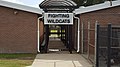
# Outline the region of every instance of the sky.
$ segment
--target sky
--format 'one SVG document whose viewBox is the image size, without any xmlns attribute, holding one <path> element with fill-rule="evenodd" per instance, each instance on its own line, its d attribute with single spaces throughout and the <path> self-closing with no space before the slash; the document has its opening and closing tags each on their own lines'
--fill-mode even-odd
<svg viewBox="0 0 120 67">
<path fill-rule="evenodd" d="M 34 7 L 39 8 L 39 4 L 43 1 L 45 0 L 5 0 L 3 1 L 7 1 L 15 3 L 21 4 Z"/>
</svg>

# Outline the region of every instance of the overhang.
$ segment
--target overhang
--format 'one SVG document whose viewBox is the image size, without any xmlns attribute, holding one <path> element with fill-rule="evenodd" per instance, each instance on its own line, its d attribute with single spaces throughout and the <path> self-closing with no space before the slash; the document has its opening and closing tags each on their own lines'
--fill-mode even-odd
<svg viewBox="0 0 120 67">
<path fill-rule="evenodd" d="M 68 11 L 72 11 L 77 8 L 77 4 L 71 0 L 45 0 L 38 6 L 41 6 L 39 7 L 45 11 L 45 12 L 53 10 L 56 11 L 66 11 L 64 10 Z"/>
<path fill-rule="evenodd" d="M 1 0 L 0 1 L 0 6 L 2 6 L 6 7 L 20 10 L 29 12 L 38 14 L 42 14 L 43 13 L 42 9 L 37 8 L 24 5 L 14 3 Z M 38 6 L 39 6 L 39 5 L 38 4 Z"/>
<path fill-rule="evenodd" d="M 82 6 L 77 9 L 74 10 L 76 11 L 72 11 L 77 15 L 78 14 L 88 13 L 89 12 L 100 10 L 114 7 L 119 6 L 120 6 L 120 0 L 115 0 L 117 1 L 112 1 L 112 6 L 109 1 L 107 1 L 104 3 L 99 4 L 85 7 L 83 6 Z"/>
</svg>

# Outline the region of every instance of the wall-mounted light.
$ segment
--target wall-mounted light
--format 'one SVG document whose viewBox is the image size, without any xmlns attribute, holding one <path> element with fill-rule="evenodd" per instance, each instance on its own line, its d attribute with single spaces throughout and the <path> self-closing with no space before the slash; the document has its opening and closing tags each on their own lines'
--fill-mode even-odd
<svg viewBox="0 0 120 67">
<path fill-rule="evenodd" d="M 18 15 L 18 11 L 14 11 L 15 16 L 17 13 Z"/>
<path fill-rule="evenodd" d="M 13 10 L 13 14 L 17 15 L 18 14 L 18 10 L 14 9 Z"/>
</svg>

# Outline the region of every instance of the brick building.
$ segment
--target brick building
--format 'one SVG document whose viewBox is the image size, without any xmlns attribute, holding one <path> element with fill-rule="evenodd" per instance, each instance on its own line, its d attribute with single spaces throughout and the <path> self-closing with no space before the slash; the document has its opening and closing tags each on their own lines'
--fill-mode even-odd
<svg viewBox="0 0 120 67">
<path fill-rule="evenodd" d="M 38 42 L 37 38 L 38 20 L 38 15 L 39 17 L 42 13 L 42 10 L 41 10 L 38 8 L 31 7 L 22 5 L 9 2 L 4 1 L 0 1 L 0 53 L 37 53 L 37 40 Z M 43 26 L 44 25 L 40 24 L 40 30 L 42 31 L 42 30 Z M 42 35 L 43 32 L 40 32 L 42 33 L 39 35 Z"/>
<path fill-rule="evenodd" d="M 95 62 L 95 53 L 96 49 L 95 51 L 96 47 L 96 33 L 97 35 L 96 30 L 96 23 L 100 23 L 99 24 L 104 26 L 110 23 L 112 24 L 119 25 L 120 25 L 120 19 L 119 21 L 120 17 L 120 1 L 118 0 L 116 1 L 112 1 L 112 5 L 111 6 L 109 1 L 108 1 L 104 3 L 96 5 L 85 7 L 83 7 L 83 6 L 75 10 L 74 12 L 78 17 L 79 15 L 80 21 L 80 36 L 81 34 L 80 39 L 81 53 L 87 58 L 91 60 L 93 62 Z"/>
<path fill-rule="evenodd" d="M 37 53 L 39 49 L 38 46 L 43 41 L 43 37 L 44 25 L 41 21 L 41 23 L 38 23 L 38 17 L 41 16 L 42 16 L 42 10 L 40 10 L 40 9 L 27 6 L 17 4 L 4 1 L 0 1 L 0 53 Z M 98 24 L 107 25 L 108 23 L 119 24 L 120 24 L 120 1 L 117 0 L 112 2 L 112 4 L 111 6 L 109 2 L 106 2 L 101 4 L 85 7 L 81 7 L 77 9 L 74 11 L 75 15 L 79 17 L 80 19 L 80 25 L 78 26 L 78 24 L 76 20 L 74 20 L 74 25 L 71 26 L 69 34 L 70 32 L 72 35 L 71 39 L 72 37 L 71 44 L 72 42 L 72 47 L 74 47 L 74 49 L 79 49 L 77 48 L 78 44 L 78 28 L 80 26 L 80 36 L 79 40 L 80 46 L 80 52 L 89 59 L 93 62 L 95 62 L 95 57 L 96 39 L 96 22 L 100 23 Z M 40 34 L 40 42 L 39 44 L 38 40 L 39 42 L 38 37 Z M 40 31 L 40 33 L 38 36 L 38 32 Z M 66 28 L 64 29 L 67 29 L 67 26 L 65 26 Z M 69 31 L 65 32 L 68 33 L 68 32 Z M 72 34 L 71 32 L 72 30 Z"/>
</svg>

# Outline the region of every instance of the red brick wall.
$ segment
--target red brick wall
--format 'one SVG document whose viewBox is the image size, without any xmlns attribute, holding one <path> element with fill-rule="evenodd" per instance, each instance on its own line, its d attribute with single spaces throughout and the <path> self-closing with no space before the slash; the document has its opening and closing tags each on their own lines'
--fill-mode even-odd
<svg viewBox="0 0 120 67">
<path fill-rule="evenodd" d="M 44 37 L 44 24 L 41 20 L 40 23 L 40 29 L 39 27 L 40 31 L 40 44 L 42 44 Z"/>
<path fill-rule="evenodd" d="M 35 14 L 31 13 L 18 10 L 12 9 L 13 8 L 8 8 L 0 6 L 0 53 L 37 53 L 37 18 L 38 18 L 37 14 Z M 17 12 L 15 15 L 16 10 Z"/>
<path fill-rule="evenodd" d="M 99 24 L 103 25 L 107 25 L 108 23 L 117 24 L 115 25 L 120 24 L 120 19 L 119 21 L 120 17 L 120 7 L 112 7 L 114 8 L 110 8 L 96 11 L 82 14 L 80 15 L 81 23 L 85 24 L 84 25 L 85 30 L 83 31 L 87 31 L 87 32 L 84 33 L 85 41 L 86 39 L 85 43 L 87 51 L 89 51 L 88 54 L 89 52 L 88 56 L 89 54 L 89 58 L 94 60 L 95 48 L 95 23 L 96 21 L 100 23 Z M 90 34 L 89 38 L 90 36 L 90 40 L 89 41 L 90 41 L 88 45 L 88 30 L 87 27 L 88 29 L 88 21 L 90 24 L 89 36 Z M 86 35 L 87 37 L 87 38 L 85 37 Z"/>
</svg>

